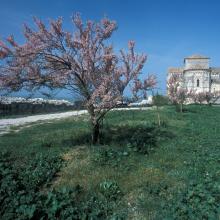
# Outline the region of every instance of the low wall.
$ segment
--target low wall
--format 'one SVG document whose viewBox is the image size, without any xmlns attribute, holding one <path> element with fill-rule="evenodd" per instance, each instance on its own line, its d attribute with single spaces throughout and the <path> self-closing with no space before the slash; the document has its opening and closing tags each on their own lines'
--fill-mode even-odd
<svg viewBox="0 0 220 220">
<path fill-rule="evenodd" d="M 46 103 L 38 104 L 26 103 L 22 103 L 22 102 L 20 103 L 14 103 L 6 104 L 0 103 L 0 115 L 18 115 L 29 114 L 46 113 L 59 112 L 63 111 L 74 110 L 76 106 L 63 104 L 58 105 Z"/>
</svg>

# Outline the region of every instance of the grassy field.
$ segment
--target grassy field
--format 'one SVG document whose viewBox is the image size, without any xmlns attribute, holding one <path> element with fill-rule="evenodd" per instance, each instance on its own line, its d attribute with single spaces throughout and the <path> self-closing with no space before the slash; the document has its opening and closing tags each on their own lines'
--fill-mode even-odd
<svg viewBox="0 0 220 220">
<path fill-rule="evenodd" d="M 157 115 L 155 110 L 139 111 L 117 111 L 109 113 L 103 123 L 102 134 L 99 145 L 93 147 L 90 143 L 90 133 L 88 115 L 32 126 L 0 137 L 0 147 L 2 152 L 6 151 L 10 153 L 7 162 L 4 158 L 0 160 L 1 194 L 8 198 L 9 203 L 14 204 L 9 194 L 2 190 L 4 182 L 10 181 L 3 177 L 6 168 L 10 167 L 10 178 L 15 178 L 23 188 L 27 196 L 31 195 L 32 200 L 23 204 L 18 197 L 18 206 L 24 207 L 18 210 L 15 206 L 9 210 L 5 205 L 0 213 L 3 219 L 36 219 L 43 216 L 43 219 L 147 219 L 220 219 L 220 108 L 205 106 L 186 106 L 183 114 L 175 112 L 174 107 L 168 106 L 160 109 L 162 122 L 161 128 L 157 126 Z M 60 193 L 64 188 L 75 192 L 74 196 L 66 196 L 62 197 Z M 39 203 L 42 199 L 47 208 L 43 213 L 39 211 L 40 207 Z M 26 180 L 32 188 L 36 188 L 35 192 L 29 191 Z M 69 200 L 64 204 L 60 205 L 63 200 Z M 52 196 L 48 196 L 48 192 L 53 192 Z M 73 211 L 74 205 L 78 210 Z M 55 157 L 61 160 L 50 159 Z M 57 206 L 53 207 L 56 201 Z M 27 179 L 26 176 L 32 174 Z M 47 195 L 46 199 L 42 196 Z"/>
</svg>

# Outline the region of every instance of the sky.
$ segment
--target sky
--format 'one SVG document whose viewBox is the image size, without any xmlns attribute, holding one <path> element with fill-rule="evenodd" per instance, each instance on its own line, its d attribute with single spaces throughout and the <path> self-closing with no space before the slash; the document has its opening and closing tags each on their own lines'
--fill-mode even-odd
<svg viewBox="0 0 220 220">
<path fill-rule="evenodd" d="M 84 20 L 90 19 L 98 21 L 105 16 L 117 22 L 118 28 L 111 40 L 114 45 L 116 50 L 127 47 L 127 42 L 133 39 L 136 43 L 136 48 L 138 52 L 147 54 L 148 58 L 143 71 L 143 77 L 148 74 L 156 74 L 158 81 L 158 91 L 164 95 L 166 92 L 166 78 L 168 66 L 182 66 L 184 57 L 194 54 L 200 54 L 210 57 L 211 66 L 215 66 L 220 67 L 220 0 L 52 0 L 0 0 L 0 38 L 5 38 L 12 33 L 17 41 L 24 42 L 22 27 L 23 23 L 33 24 L 32 16 L 36 16 L 47 22 L 52 18 L 63 17 L 64 27 L 68 30 L 73 29 L 70 18 L 74 13 L 79 12 Z M 68 96 L 70 94 L 60 93 L 62 97 Z"/>
</svg>

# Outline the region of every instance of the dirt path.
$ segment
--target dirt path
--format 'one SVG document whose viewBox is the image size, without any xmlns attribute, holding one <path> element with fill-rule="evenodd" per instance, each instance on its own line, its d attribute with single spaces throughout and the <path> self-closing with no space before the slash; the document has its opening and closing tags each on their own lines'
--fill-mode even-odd
<svg viewBox="0 0 220 220">
<path fill-rule="evenodd" d="M 36 122 L 41 121 L 49 120 L 66 118 L 68 117 L 81 115 L 87 113 L 87 111 L 85 110 L 82 110 L 78 111 L 70 111 L 62 113 L 45 114 L 39 115 L 29 116 L 16 118 L 6 119 L 0 119 L 0 134 L 8 133 L 10 129 L 11 126 L 23 126 L 27 124 Z"/>
<path fill-rule="evenodd" d="M 15 118 L 4 119 L 0 119 L 0 135 L 7 133 L 10 131 L 10 127 L 13 126 L 22 126 L 27 125 L 31 123 L 49 120 L 66 118 L 69 117 L 73 116 L 77 116 L 88 113 L 87 112 L 87 110 L 81 110 L 77 111 L 71 111 L 60 113 L 46 114 L 30 116 Z M 123 108 L 113 109 L 116 110 L 142 110 L 151 109 L 151 107 L 141 107 L 143 108 L 137 107 L 133 107 L 129 108 Z"/>
</svg>

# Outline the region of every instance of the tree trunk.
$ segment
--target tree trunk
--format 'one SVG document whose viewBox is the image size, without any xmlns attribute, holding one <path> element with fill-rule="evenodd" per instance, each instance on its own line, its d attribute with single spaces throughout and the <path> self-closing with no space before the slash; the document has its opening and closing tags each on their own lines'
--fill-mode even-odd
<svg viewBox="0 0 220 220">
<path fill-rule="evenodd" d="M 159 108 L 157 106 L 157 110 L 158 124 L 159 128 L 161 126 L 161 122 L 160 117 Z"/>
<path fill-rule="evenodd" d="M 183 110 L 183 105 L 184 104 L 180 103 L 180 111 L 182 114 Z"/>
<path fill-rule="evenodd" d="M 174 103 L 176 111 L 177 112 L 181 111 L 180 110 L 179 104 L 178 103 Z"/>
<path fill-rule="evenodd" d="M 97 118 L 95 114 L 95 109 L 93 105 L 90 105 L 88 109 L 89 115 L 90 113 L 91 126 L 92 130 L 91 132 L 92 144 L 94 144 L 98 143 L 100 134 L 100 123 Z"/>
<path fill-rule="evenodd" d="M 99 142 L 100 130 L 100 126 L 99 122 L 95 121 L 96 122 L 92 122 L 92 144 L 97 144 Z"/>
</svg>

